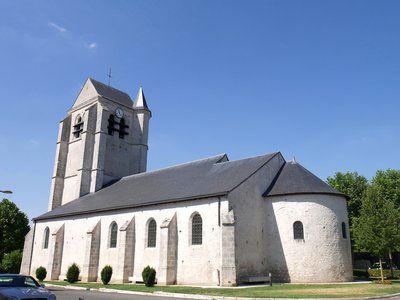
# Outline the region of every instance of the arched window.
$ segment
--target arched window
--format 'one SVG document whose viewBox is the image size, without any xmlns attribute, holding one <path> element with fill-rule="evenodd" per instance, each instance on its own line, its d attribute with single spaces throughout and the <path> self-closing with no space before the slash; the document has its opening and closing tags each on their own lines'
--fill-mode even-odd
<svg viewBox="0 0 400 300">
<path fill-rule="evenodd" d="M 114 134 L 115 126 L 115 119 L 113 114 L 112 113 L 109 117 L 108 122 L 108 133 L 109 135 L 113 135 Z"/>
<path fill-rule="evenodd" d="M 118 224 L 117 226 L 116 222 L 113 222 L 110 226 L 110 230 L 109 247 L 112 248 L 116 248 L 117 242 L 118 228 Z"/>
<path fill-rule="evenodd" d="M 78 115 L 75 120 L 75 124 L 73 126 L 73 134 L 75 138 L 79 138 L 83 130 L 83 121 L 81 116 L 79 115 Z"/>
<path fill-rule="evenodd" d="M 156 242 L 157 226 L 156 221 L 153 219 L 151 219 L 148 224 L 147 237 L 147 247 L 153 248 L 156 247 Z"/>
<path fill-rule="evenodd" d="M 295 221 L 293 225 L 293 229 L 294 239 L 297 240 L 304 240 L 304 233 L 303 226 L 302 222 L 298 221 Z"/>
<path fill-rule="evenodd" d="M 201 245 L 202 243 L 202 219 L 200 215 L 201 214 L 196 213 L 192 218 L 192 242 L 191 240 L 192 245 Z"/>
<path fill-rule="evenodd" d="M 44 249 L 48 249 L 49 239 L 50 232 L 48 227 L 46 227 L 44 233 L 43 248 Z"/>
<path fill-rule="evenodd" d="M 342 222 L 341 226 L 342 224 L 342 236 L 345 240 L 347 237 L 346 225 L 345 222 Z"/>
</svg>

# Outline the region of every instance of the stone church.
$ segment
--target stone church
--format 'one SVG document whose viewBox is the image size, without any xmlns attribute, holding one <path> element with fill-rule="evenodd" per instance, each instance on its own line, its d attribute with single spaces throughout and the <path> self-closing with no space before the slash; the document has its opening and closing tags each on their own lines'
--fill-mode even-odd
<svg viewBox="0 0 400 300">
<path fill-rule="evenodd" d="M 35 218 L 33 227 L 26 237 L 21 273 L 34 275 L 37 268 L 43 265 L 47 270 L 47 280 L 63 280 L 70 265 L 75 262 L 80 268 L 81 280 L 91 282 L 100 281 L 100 273 L 105 264 L 113 267 L 112 282 L 140 282 L 143 268 L 149 265 L 157 270 L 157 284 L 179 284 L 221 286 L 232 286 L 264 277 L 270 273 L 275 282 L 340 282 L 353 280 L 346 196 L 332 188 L 295 161 L 286 161 L 280 152 L 232 161 L 222 154 L 150 172 L 146 171 L 148 145 L 149 120 L 152 116 L 141 87 L 134 102 L 128 94 L 89 78 L 63 121 L 60 122 L 48 212 Z"/>
</svg>

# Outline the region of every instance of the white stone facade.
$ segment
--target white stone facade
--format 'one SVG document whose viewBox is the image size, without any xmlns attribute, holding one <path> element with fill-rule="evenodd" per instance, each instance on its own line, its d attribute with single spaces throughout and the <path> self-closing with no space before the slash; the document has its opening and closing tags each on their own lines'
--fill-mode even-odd
<svg viewBox="0 0 400 300">
<path fill-rule="evenodd" d="M 352 281 L 353 276 L 352 272 L 351 247 L 350 243 L 347 210 L 345 198 L 332 195 L 313 195 L 303 195 L 272 197 L 266 206 L 264 212 L 267 217 L 267 234 L 266 245 L 267 253 L 273 253 L 273 258 L 267 264 L 269 270 L 283 281 L 298 282 L 335 282 Z M 302 222 L 304 230 L 304 239 L 293 239 L 293 224 L 297 221 Z M 346 232 L 344 239 L 342 229 L 342 223 L 344 223 Z"/>
<path fill-rule="evenodd" d="M 176 260 L 176 283 L 183 284 L 195 283 L 205 285 L 218 285 L 221 262 L 222 224 L 218 222 L 218 215 L 228 214 L 228 203 L 217 198 L 210 198 L 201 200 L 187 202 L 182 205 L 168 204 L 155 207 L 149 207 L 143 210 L 119 211 L 98 216 L 92 215 L 81 218 L 55 220 L 42 222 L 38 221 L 35 226 L 35 235 L 30 273 L 34 274 L 36 269 L 40 266 L 48 266 L 52 264 L 51 247 L 44 249 L 45 228 L 49 227 L 51 235 L 64 225 L 64 238 L 60 279 L 65 278 L 68 266 L 75 262 L 83 271 L 85 263 L 85 257 L 89 254 L 87 243 L 89 238 L 87 232 L 99 223 L 101 227 L 97 277 L 94 281 L 100 280 L 101 269 L 106 265 L 111 265 L 114 271 L 113 282 L 128 282 L 129 280 L 142 281 L 141 272 L 148 265 L 156 269 L 159 284 L 167 279 L 160 277 L 161 267 L 160 262 L 164 261 L 162 251 L 166 253 L 168 245 L 161 243 L 162 225 L 165 220 L 170 220 L 176 215 L 177 229 L 177 252 L 180 258 Z M 127 248 L 127 252 L 132 253 L 133 272 L 124 278 L 115 274 L 124 274 L 119 270 L 125 267 L 118 262 L 124 259 L 121 250 L 124 246 L 120 238 L 122 234 L 121 227 L 130 222 L 134 222 L 134 240 Z M 191 245 L 189 233 L 190 229 L 190 219 L 193 213 L 199 213 L 203 220 L 203 245 Z M 149 219 L 154 219 L 157 224 L 157 232 L 156 247 L 152 248 L 147 247 L 147 227 Z M 112 222 L 116 222 L 118 226 L 118 240 L 116 248 L 109 248 L 109 242 L 110 226 Z M 82 279 L 87 278 L 86 274 L 81 273 Z M 235 278 L 230 278 L 230 282 L 234 282 Z"/>
</svg>

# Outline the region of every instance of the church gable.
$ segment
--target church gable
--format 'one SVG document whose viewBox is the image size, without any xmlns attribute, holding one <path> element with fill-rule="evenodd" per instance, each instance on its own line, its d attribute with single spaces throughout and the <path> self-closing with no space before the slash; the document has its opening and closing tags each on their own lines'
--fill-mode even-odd
<svg viewBox="0 0 400 300">
<path fill-rule="evenodd" d="M 79 108 L 85 105 L 90 101 L 97 99 L 99 95 L 94 86 L 90 78 L 88 78 L 82 88 L 72 107 L 71 106 L 71 111 Z"/>
</svg>

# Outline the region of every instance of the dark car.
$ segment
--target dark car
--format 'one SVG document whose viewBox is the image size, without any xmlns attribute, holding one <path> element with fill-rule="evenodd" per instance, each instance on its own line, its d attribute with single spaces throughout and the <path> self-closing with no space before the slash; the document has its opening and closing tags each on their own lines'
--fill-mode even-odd
<svg viewBox="0 0 400 300">
<path fill-rule="evenodd" d="M 52 300 L 56 300 L 56 296 L 52 293 L 46 289 L 36 281 L 33 277 L 29 276 L 14 274 L 0 274 L 0 300 L 12 300 L 33 299 L 37 300 L 42 299 Z"/>
</svg>

